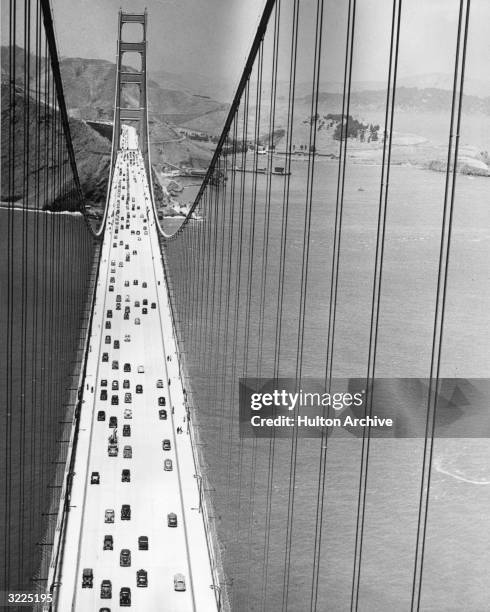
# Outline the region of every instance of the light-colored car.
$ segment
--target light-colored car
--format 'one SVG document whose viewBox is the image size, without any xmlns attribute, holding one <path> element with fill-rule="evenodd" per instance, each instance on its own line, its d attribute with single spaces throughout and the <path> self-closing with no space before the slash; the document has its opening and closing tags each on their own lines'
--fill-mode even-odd
<svg viewBox="0 0 490 612">
<path fill-rule="evenodd" d="M 174 575 L 174 590 L 177 591 L 185 591 L 186 589 L 185 576 L 179 573 Z"/>
<path fill-rule="evenodd" d="M 141 319 L 137 318 L 135 320 L 135 325 L 140 325 L 140 320 Z"/>
<path fill-rule="evenodd" d="M 164 464 L 164 470 L 167 471 L 171 471 L 173 470 L 173 466 L 172 461 L 171 459 L 165 459 Z"/>
<path fill-rule="evenodd" d="M 125 408 L 124 413 L 124 419 L 132 419 L 132 412 L 131 408 Z"/>
<path fill-rule="evenodd" d="M 163 388 L 163 381 L 162 379 L 158 379 L 156 385 L 157 388 Z"/>
<path fill-rule="evenodd" d="M 139 373 L 144 373 L 144 367 L 143 365 L 139 365 L 137 371 Z"/>
<path fill-rule="evenodd" d="M 132 458 L 132 446 L 126 445 L 128 446 L 124 446 L 123 451 L 123 457 L 126 458 Z"/>
<path fill-rule="evenodd" d="M 105 517 L 104 522 L 107 523 L 114 523 L 114 519 L 115 515 L 114 509 L 106 509 L 105 512 Z"/>
</svg>

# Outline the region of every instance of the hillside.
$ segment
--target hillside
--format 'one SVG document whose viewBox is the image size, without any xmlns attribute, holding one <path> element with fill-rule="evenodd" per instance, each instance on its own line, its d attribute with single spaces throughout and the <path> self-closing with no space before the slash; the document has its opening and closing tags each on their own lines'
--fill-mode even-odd
<svg viewBox="0 0 490 612">
<path fill-rule="evenodd" d="M 105 202 L 110 158 L 110 142 L 80 120 L 70 119 L 70 125 L 81 185 L 86 197 L 88 204 L 95 205 Z M 24 94 L 22 89 L 18 88 L 15 97 L 15 114 L 16 130 L 15 134 L 14 167 L 19 171 L 15 173 L 13 194 L 10 199 L 17 202 L 23 199 L 23 161 L 25 126 L 28 130 L 30 150 L 34 152 L 36 148 L 35 136 L 38 131 L 37 121 L 36 102 L 30 96 L 27 126 L 24 125 Z M 8 149 L 8 139 L 5 135 L 2 139 L 1 154 L 2 167 L 0 200 L 5 201 L 9 200 L 8 173 L 8 160 L 11 153 Z M 30 157 L 27 202 L 28 207 L 36 207 L 35 196 L 35 181 L 38 175 L 38 161 L 33 153 Z M 1 116 L 1 124 L 2 134 L 7 135 L 10 120 L 9 109 L 9 86 L 2 81 L 1 90 L 2 101 Z M 68 203 L 60 200 L 60 191 L 55 187 L 49 196 L 49 208 L 61 210 L 70 209 Z M 41 171 L 38 176 L 41 183 L 40 193 L 44 193 L 44 169 L 50 162 L 40 159 L 39 164 Z M 41 156 L 44 151 L 46 129 L 39 130 Z M 53 117 L 46 119 L 48 131 Z M 41 117 L 45 112 L 41 107 Z M 43 208 L 43 201 L 38 205 Z"/>
</svg>

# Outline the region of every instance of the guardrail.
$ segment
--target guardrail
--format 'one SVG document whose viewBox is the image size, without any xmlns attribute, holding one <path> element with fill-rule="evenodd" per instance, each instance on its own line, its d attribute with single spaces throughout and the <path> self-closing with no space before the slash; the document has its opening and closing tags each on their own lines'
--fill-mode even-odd
<svg viewBox="0 0 490 612">
<path fill-rule="evenodd" d="M 194 428 L 192 424 L 193 420 L 189 419 L 190 412 L 188 402 L 188 398 L 187 389 L 185 389 L 184 398 L 187 415 L 187 423 L 191 444 L 196 477 L 200 479 L 199 488 L 199 509 L 202 514 L 209 559 L 210 559 L 213 584 L 209 586 L 214 590 L 217 604 L 218 612 L 229 612 L 229 607 L 222 596 L 223 590 L 221 585 L 218 571 L 219 565 L 215 554 L 213 537 L 208 514 L 206 499 L 202 486 L 203 480 L 195 437 Z M 176 320 L 173 304 L 170 293 L 170 279 L 167 273 L 167 264 L 163 248 L 158 240 L 166 283 L 168 300 L 172 319 L 173 333 L 178 356 L 179 374 L 181 380 L 189 380 L 183 369 L 183 357 L 180 350 L 179 341 L 179 337 L 177 333 Z"/>
<path fill-rule="evenodd" d="M 57 608 L 57 589 L 59 582 L 60 561 L 63 557 L 65 531 L 67 522 L 67 518 L 70 508 L 70 501 L 75 462 L 83 394 L 87 368 L 89 341 L 91 336 L 94 312 L 94 307 L 100 266 L 97 260 L 96 270 L 90 307 L 90 316 L 84 343 L 84 358 L 77 388 L 77 403 L 74 411 L 67 457 L 60 500 L 57 522 L 53 544 L 53 550 L 48 574 L 47 589 L 53 600 L 42 609 L 46 612 L 54 612 Z M 98 257 L 101 251 L 100 243 Z"/>
</svg>

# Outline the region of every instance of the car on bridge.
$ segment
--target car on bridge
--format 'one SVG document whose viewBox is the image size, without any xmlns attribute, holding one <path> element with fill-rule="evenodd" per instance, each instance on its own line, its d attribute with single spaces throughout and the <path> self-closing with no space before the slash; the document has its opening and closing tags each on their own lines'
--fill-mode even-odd
<svg viewBox="0 0 490 612">
<path fill-rule="evenodd" d="M 97 416 L 97 420 L 100 421 L 105 421 L 106 415 L 105 416 L 105 411 L 101 410 L 99 410 Z"/>
<path fill-rule="evenodd" d="M 121 482 L 130 482 L 131 480 L 130 470 L 128 469 L 123 469 L 122 471 L 121 478 Z"/>
<path fill-rule="evenodd" d="M 100 476 L 99 472 L 95 471 L 94 470 L 91 474 L 91 484 L 100 484 Z"/>
<path fill-rule="evenodd" d="M 143 569 L 137 571 L 136 575 L 136 579 L 137 587 L 148 587 L 148 584 L 147 571 Z"/>
<path fill-rule="evenodd" d="M 113 550 L 113 536 L 111 535 L 105 535 L 104 537 L 103 546 L 103 550 Z"/>
<path fill-rule="evenodd" d="M 164 464 L 164 471 L 172 471 L 173 469 L 172 459 L 165 459 Z"/>
<path fill-rule="evenodd" d="M 92 568 L 84 568 L 82 574 L 82 588 L 93 588 L 93 572 Z"/>
<path fill-rule="evenodd" d="M 121 507 L 121 520 L 130 520 L 131 518 L 131 508 L 129 504 L 123 504 Z"/>
<path fill-rule="evenodd" d="M 101 584 L 100 597 L 103 599 L 108 599 L 112 598 L 112 584 L 110 580 L 103 580 Z"/>
<path fill-rule="evenodd" d="M 141 550 L 148 550 L 149 546 L 149 541 L 147 536 L 139 536 L 138 539 L 138 549 Z"/>
<path fill-rule="evenodd" d="M 169 513 L 167 516 L 167 523 L 168 527 L 177 527 L 178 525 L 177 519 L 177 515 L 174 513 Z"/>
<path fill-rule="evenodd" d="M 126 587 L 122 587 L 120 590 L 120 594 L 119 599 L 121 608 L 122 607 L 130 607 L 131 605 L 131 593 L 130 588 Z"/>
<path fill-rule="evenodd" d="M 185 576 L 179 573 L 174 575 L 174 590 L 177 591 L 185 591 L 186 589 Z"/>
<path fill-rule="evenodd" d="M 126 424 L 124 425 L 123 426 L 123 434 L 122 432 L 123 437 L 130 437 L 131 435 L 131 426 L 127 424 Z"/>
<path fill-rule="evenodd" d="M 130 567 L 131 565 L 131 551 L 128 549 L 122 549 L 120 553 L 120 566 L 123 567 Z"/>
</svg>

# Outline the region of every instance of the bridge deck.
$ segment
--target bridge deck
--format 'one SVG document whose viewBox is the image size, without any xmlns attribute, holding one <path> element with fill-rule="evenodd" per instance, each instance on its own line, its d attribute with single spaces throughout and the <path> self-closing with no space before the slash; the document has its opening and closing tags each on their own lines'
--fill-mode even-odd
<svg viewBox="0 0 490 612">
<path fill-rule="evenodd" d="M 122 587 L 131 588 L 131 608 L 140 611 L 216 611 L 209 557 L 202 516 L 199 512 L 199 492 L 191 446 L 165 282 L 143 160 L 139 150 L 120 150 L 117 158 L 99 274 L 74 478 L 61 573 L 58 610 L 97 611 L 101 608 L 119 609 L 119 594 Z M 117 416 L 118 457 L 108 457 L 109 419 Z M 126 127 L 122 139 L 123 147 L 137 149 L 136 132 Z M 83 568 L 93 569 L 93 588 L 82 588 Z M 148 572 L 148 587 L 136 587 L 136 572 L 142 568 Z M 101 599 L 101 583 L 104 579 L 112 582 L 112 599 Z M 175 592 L 173 578 L 178 572 L 185 576 L 185 592 Z M 131 567 L 120 567 L 120 552 L 123 548 L 131 550 Z M 159 419 L 158 399 L 165 396 L 167 419 Z M 121 504 L 130 504 L 131 520 L 121 520 Z M 138 550 L 138 536 L 148 536 L 149 550 Z M 104 535 L 113 535 L 113 550 L 103 550 Z M 178 527 L 169 527 L 166 521 L 169 513 L 177 514 Z M 114 509 L 114 523 L 105 523 L 105 509 Z M 130 482 L 121 482 L 122 469 L 130 469 Z M 124 458 L 122 448 L 128 444 L 132 449 L 132 458 Z M 100 473 L 100 484 L 90 484 L 93 471 Z M 164 459 L 172 459 L 172 471 L 164 471 Z M 170 440 L 171 450 L 162 450 L 162 439 Z M 131 436 L 123 436 L 123 425 L 131 425 Z M 105 411 L 105 421 L 98 421 L 99 410 Z M 116 298 L 121 295 L 121 310 L 116 310 Z M 131 372 L 124 372 L 124 363 L 131 363 Z M 112 396 L 118 396 L 119 405 L 111 405 Z M 130 309 L 129 319 L 122 318 L 128 305 Z M 107 400 L 100 399 L 103 389 L 107 389 Z M 125 403 L 126 392 L 131 393 L 131 403 Z M 131 418 L 124 418 L 127 407 L 131 410 Z M 136 393 L 136 385 L 142 385 L 143 393 Z M 117 381 L 119 390 L 112 390 L 113 381 Z M 123 380 L 129 380 L 129 388 L 123 388 Z M 163 380 L 163 388 L 157 388 L 157 380 Z M 118 360 L 118 369 L 113 369 L 113 360 Z M 114 340 L 119 340 L 119 348 L 114 348 Z M 107 310 L 112 310 L 112 318 L 107 317 Z M 144 373 L 138 372 L 138 366 L 143 366 Z M 106 352 L 109 360 L 101 359 Z"/>
</svg>

